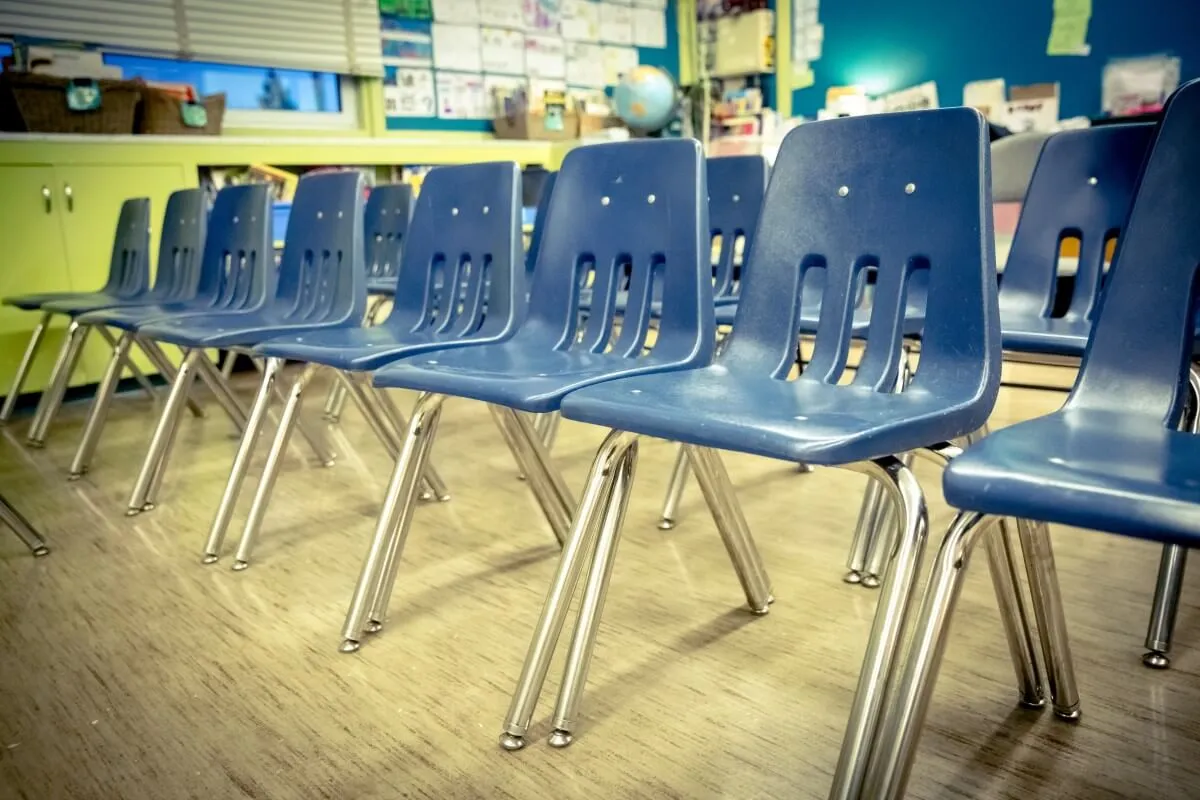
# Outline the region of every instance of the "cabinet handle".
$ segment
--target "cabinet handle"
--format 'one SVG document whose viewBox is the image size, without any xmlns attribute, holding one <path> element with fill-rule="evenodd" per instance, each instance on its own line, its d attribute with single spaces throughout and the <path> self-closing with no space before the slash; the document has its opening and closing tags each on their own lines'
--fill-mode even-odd
<svg viewBox="0 0 1200 800">
<path fill-rule="evenodd" d="M 43 185 L 41 192 L 43 198 L 45 213 L 51 213 L 52 209 L 52 193 L 48 186 Z"/>
<path fill-rule="evenodd" d="M 73 212 L 73 192 L 72 187 L 68 184 L 64 184 L 64 194 L 66 199 L 67 209 L 69 212 Z"/>
</svg>

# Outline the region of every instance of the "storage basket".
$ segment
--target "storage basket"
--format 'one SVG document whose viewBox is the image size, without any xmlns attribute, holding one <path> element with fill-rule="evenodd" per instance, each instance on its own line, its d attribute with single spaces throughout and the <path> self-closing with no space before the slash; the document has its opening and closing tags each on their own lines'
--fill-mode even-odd
<svg viewBox="0 0 1200 800">
<path fill-rule="evenodd" d="M 208 95 L 195 102 L 183 99 L 174 92 L 153 87 L 145 87 L 142 96 L 142 103 L 138 119 L 137 132 L 143 134 L 188 135 L 217 135 L 221 133 L 226 101 L 225 94 Z M 189 123 L 185 116 L 185 110 L 187 106 L 204 108 L 204 120 L 202 124 Z"/>
<path fill-rule="evenodd" d="M 0 128 L 6 131 L 48 133 L 107 134 L 133 134 L 136 111 L 141 98 L 142 86 L 141 82 L 103 79 L 82 81 L 32 73 L 0 72 Z M 90 84 L 99 90 L 99 105 L 89 110 L 73 110 L 68 105 L 68 90 L 73 85 Z"/>
</svg>

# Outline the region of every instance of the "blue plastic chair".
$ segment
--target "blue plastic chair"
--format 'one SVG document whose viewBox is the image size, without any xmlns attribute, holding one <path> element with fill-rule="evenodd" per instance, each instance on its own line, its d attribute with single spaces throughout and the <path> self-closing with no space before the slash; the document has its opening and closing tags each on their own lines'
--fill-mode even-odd
<svg viewBox="0 0 1200 800">
<path fill-rule="evenodd" d="M 148 258 L 149 246 L 150 202 L 148 198 L 132 198 L 123 203 L 115 230 L 109 273 L 104 286 L 96 292 L 58 292 L 33 294 L 4 298 L 3 304 L 26 310 L 42 310 L 41 318 L 33 330 L 0 413 L 0 423 L 7 422 L 11 417 L 22 388 L 54 314 L 59 312 L 42 308 L 46 303 L 68 301 L 97 304 L 93 307 L 118 304 L 143 296 L 149 284 Z M 72 319 L 46 390 L 43 394 L 53 393 L 55 378 L 67 365 L 62 363 L 65 358 L 70 358 L 72 371 L 82 349 L 84 335 Z M 67 378 L 62 376 L 64 392 Z"/>
<path fill-rule="evenodd" d="M 594 462 L 572 540 L 596 540 L 575 642 L 592 638 L 628 494 L 638 434 L 684 442 L 708 503 L 733 523 L 726 539 L 752 610 L 766 612 L 771 590 L 716 450 L 724 449 L 801 463 L 854 468 L 878 479 L 896 502 L 903 525 L 883 588 L 830 796 L 856 797 L 871 744 L 923 550 L 927 518 L 920 487 L 909 468 L 893 454 L 919 450 L 944 459 L 948 441 L 979 428 L 990 414 L 999 386 L 1000 348 L 991 216 L 988 138 L 983 118 L 973 109 L 961 108 L 847 118 L 803 125 L 786 136 L 778 155 L 744 277 L 736 320 L 727 346 L 710 367 L 607 382 L 571 393 L 562 403 L 563 417 L 613 428 Z M 585 569 L 582 543 L 562 561 L 538 627 L 506 729 L 508 735 L 521 736 L 529 722 L 544 671 L 570 599 L 568 588 Z M 921 361 L 914 380 L 901 392 L 894 391 L 901 362 L 907 289 L 917 273 L 927 272 L 928 295 Z M 877 281 L 866 348 L 852 383 L 840 386 L 851 338 L 856 280 L 867 268 L 875 268 Z M 811 270 L 817 266 L 825 271 L 813 359 L 801 376 L 789 381 Z M 588 660 L 573 647 L 553 721 L 552 745 L 569 742 Z"/>
<path fill-rule="evenodd" d="M 368 294 L 392 297 L 395 291 L 396 277 L 400 263 L 400 256 L 408 233 L 412 207 L 412 187 L 407 184 L 393 184 L 374 187 L 367 199 L 364 212 L 365 235 L 364 239 Z"/>
<path fill-rule="evenodd" d="M 421 390 L 370 549 L 359 579 L 343 633 L 343 651 L 356 650 L 365 632 L 380 629 L 412 513 L 418 475 L 422 474 L 445 396 L 454 395 L 488 402 L 558 539 L 566 538 L 575 502 L 527 417 L 516 412 L 554 412 L 569 391 L 615 377 L 684 368 L 710 361 L 715 339 L 704 166 L 698 143 L 688 140 L 647 140 L 580 147 L 566 155 L 551 196 L 532 280 L 527 317 L 513 335 L 502 342 L 434 352 L 396 362 L 375 372 L 375 386 Z M 651 287 L 657 278 L 664 284 L 664 315 L 653 351 L 644 353 L 651 314 Z M 620 335 L 612 336 L 619 276 L 632 272 L 632 287 Z M 590 271 L 595 273 L 594 296 L 600 304 L 581 324 L 579 308 L 582 277 Z"/>
<path fill-rule="evenodd" d="M 1108 125 L 1056 134 L 1047 140 L 1034 170 L 1002 278 L 999 298 L 1003 347 L 1008 351 L 1079 358 L 1085 349 L 1103 282 L 1104 254 L 1110 240 L 1117 238 L 1128 214 L 1144 159 L 1156 132 L 1152 124 Z M 1059 251 L 1063 239 L 1069 235 L 1082 239 L 1070 308 L 1062 318 L 1052 317 L 1058 274 Z"/>
<path fill-rule="evenodd" d="M 942 543 L 905 668 L 880 739 L 868 789 L 869 796 L 894 797 L 904 792 L 947 635 L 955 599 L 973 546 L 996 518 L 1017 517 L 1030 538 L 1045 539 L 1045 523 L 1052 522 L 1188 547 L 1200 546 L 1200 439 L 1195 434 L 1198 379 L 1189 366 L 1195 334 L 1196 279 L 1200 258 L 1200 146 L 1195 134 L 1200 125 L 1200 81 L 1182 86 L 1167 104 L 1127 223 L 1119 240 L 1075 386 L 1061 411 L 997 431 L 952 462 L 943 479 L 946 500 L 961 510 Z M 1047 593 L 1051 613 L 1037 627 L 1050 630 L 1048 660 L 1059 684 L 1072 679 L 1070 653 L 1050 549 L 1036 546 L 1027 556 L 1043 577 L 1033 594 Z"/>
<path fill-rule="evenodd" d="M 205 563 L 216 562 L 267 410 L 278 369 L 286 359 L 308 364 L 289 389 L 279 426 L 244 529 L 234 568 L 245 569 L 268 505 L 281 458 L 300 407 L 303 392 L 319 367 L 332 368 L 394 459 L 399 454 L 397 437 L 408 425 L 384 392 L 372 393 L 368 372 L 400 358 L 434 350 L 502 341 L 511 336 L 523 318 L 526 301 L 521 246 L 520 172 L 515 164 L 508 162 L 435 168 L 427 175 L 417 202 L 397 277 L 395 303 L 389 316 L 380 326 L 323 330 L 268 340 L 255 348 L 254 353 L 267 359 L 262 381 L 205 546 Z M 445 486 L 429 464 L 423 474 L 435 497 L 449 499 Z M 460 298 L 447 304 L 446 297 Z"/>
<path fill-rule="evenodd" d="M 366 308 L 366 272 L 363 259 L 363 178 L 357 171 L 308 175 L 300 180 L 293 203 L 283 255 L 269 301 L 253 311 L 225 310 L 167 318 L 139 327 L 139 336 L 176 345 L 186 350 L 128 503 L 127 514 L 132 515 L 153 508 L 182 408 L 196 373 L 207 378 L 211 388 L 228 388 L 204 353 L 205 347 L 247 352 L 257 344 L 273 337 L 360 325 Z M 331 462 L 333 458 L 318 438 L 308 437 L 322 461 Z M 230 393 L 225 399 L 237 403 Z"/>
<path fill-rule="evenodd" d="M 271 240 L 269 187 L 264 184 L 249 184 L 224 188 L 217 195 L 207 219 L 208 233 L 201 254 L 174 232 L 184 230 L 184 225 L 168 226 L 160 246 L 158 276 L 154 291 L 161 301 L 153 305 L 109 308 L 80 316 L 80 324 L 110 327 L 121 331 L 108 366 L 95 395 L 70 470 L 70 479 L 79 479 L 90 467 L 127 354 L 135 344 L 150 358 L 169 382 L 174 380 L 175 368 L 155 342 L 139 334 L 140 328 L 163 319 L 241 311 L 246 312 L 261 308 L 274 281 Z M 245 423 L 219 387 L 216 396 L 238 424 Z M 165 282 L 174 289 L 165 292 L 163 276 L 174 272 L 174 277 Z"/>
</svg>

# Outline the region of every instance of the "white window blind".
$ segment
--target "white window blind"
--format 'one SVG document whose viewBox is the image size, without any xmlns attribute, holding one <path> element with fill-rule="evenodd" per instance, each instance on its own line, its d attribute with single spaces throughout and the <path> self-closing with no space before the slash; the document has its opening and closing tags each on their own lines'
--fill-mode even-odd
<svg viewBox="0 0 1200 800">
<path fill-rule="evenodd" d="M 382 75 L 379 20 L 377 0 L 1 0 L 0 5 L 0 33 L 99 45 L 109 49 L 170 55 L 181 59 L 362 75 Z"/>
</svg>

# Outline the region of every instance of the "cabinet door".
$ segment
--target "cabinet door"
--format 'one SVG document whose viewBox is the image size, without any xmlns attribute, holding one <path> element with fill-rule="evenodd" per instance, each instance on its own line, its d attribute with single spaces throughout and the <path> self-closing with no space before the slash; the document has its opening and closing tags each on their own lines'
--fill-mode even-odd
<svg viewBox="0 0 1200 800">
<path fill-rule="evenodd" d="M 56 180 L 53 168 L 47 165 L 0 166 L 0 228 L 0 297 L 79 289 L 70 283 L 60 222 L 61 201 L 56 192 Z M 17 366 L 40 314 L 0 305 L 0 394 L 7 393 Z M 55 319 L 55 328 L 43 341 L 41 352 L 25 384 L 24 391 L 37 391 L 44 387 L 55 353 L 60 345 L 65 319 Z"/>
<path fill-rule="evenodd" d="M 196 186 L 197 176 L 193 173 L 189 175 L 181 164 L 157 165 L 61 165 L 56 168 L 55 202 L 60 209 L 67 262 L 72 284 L 85 290 L 100 287 L 108 274 L 114 230 L 122 204 L 128 197 L 149 197 L 151 201 L 151 271 L 155 267 L 161 219 L 170 194 L 175 190 Z M 98 335 L 93 335 L 84 351 L 73 384 L 96 382 L 102 377 L 111 350 Z M 149 374 L 153 369 L 138 352 L 134 358 L 141 369 Z"/>
</svg>

